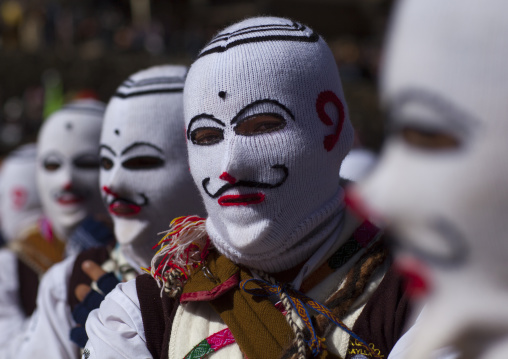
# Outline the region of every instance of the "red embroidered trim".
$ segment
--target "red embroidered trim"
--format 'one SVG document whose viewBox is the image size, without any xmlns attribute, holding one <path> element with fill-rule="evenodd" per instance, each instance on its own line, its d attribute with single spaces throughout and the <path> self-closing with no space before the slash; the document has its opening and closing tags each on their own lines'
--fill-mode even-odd
<svg viewBox="0 0 508 359">
<path fill-rule="evenodd" d="M 215 299 L 219 297 L 226 292 L 232 288 L 238 285 L 239 281 L 239 273 L 237 272 L 228 279 L 211 290 L 209 291 L 202 291 L 187 293 L 183 293 L 180 298 L 180 302 L 207 301 Z"/>
<path fill-rule="evenodd" d="M 231 344 L 235 343 L 235 340 L 229 328 L 226 328 L 214 334 L 207 338 L 207 340 L 212 350 L 217 351 L 222 348 Z"/>
</svg>

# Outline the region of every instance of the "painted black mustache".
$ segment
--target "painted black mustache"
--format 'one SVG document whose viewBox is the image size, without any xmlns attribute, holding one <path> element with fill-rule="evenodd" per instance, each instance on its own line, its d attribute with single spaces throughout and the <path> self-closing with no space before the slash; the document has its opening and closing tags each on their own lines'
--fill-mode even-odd
<svg viewBox="0 0 508 359">
<path fill-rule="evenodd" d="M 469 248 L 466 240 L 457 228 L 450 222 L 442 218 L 434 218 L 429 224 L 436 232 L 441 234 L 442 241 L 446 243 L 447 253 L 433 253 L 421 248 L 417 245 L 410 242 L 404 241 L 390 235 L 388 241 L 394 251 L 401 250 L 405 250 L 411 252 L 421 259 L 425 261 L 444 268 L 455 268 L 463 264 L 469 255 Z"/>
<path fill-rule="evenodd" d="M 274 184 L 252 181 L 241 180 L 236 182 L 233 184 L 227 183 L 218 190 L 215 194 L 211 194 L 207 189 L 207 186 L 210 180 L 210 176 L 202 180 L 202 185 L 205 191 L 210 197 L 214 199 L 220 196 L 229 189 L 237 187 L 260 188 L 265 188 L 267 189 L 276 188 L 282 185 L 286 180 L 288 176 L 288 168 L 284 165 L 274 165 L 270 168 L 277 169 L 281 169 L 284 173 L 284 177 L 278 182 Z"/>
<path fill-rule="evenodd" d="M 142 193 L 138 193 L 139 196 L 143 199 L 142 203 L 136 203 L 135 201 L 121 197 L 114 197 L 113 201 L 112 201 L 108 204 L 111 205 L 117 202 L 122 202 L 138 206 L 142 207 L 143 206 L 148 205 L 149 201 L 147 197 Z"/>
</svg>

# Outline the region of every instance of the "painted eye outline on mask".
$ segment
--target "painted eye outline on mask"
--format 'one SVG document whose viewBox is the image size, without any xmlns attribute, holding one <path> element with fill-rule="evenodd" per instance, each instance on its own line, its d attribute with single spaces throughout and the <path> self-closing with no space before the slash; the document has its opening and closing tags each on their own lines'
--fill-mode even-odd
<svg viewBox="0 0 508 359">
<path fill-rule="evenodd" d="M 216 127 L 199 127 L 191 132 L 191 140 L 193 144 L 203 146 L 210 146 L 216 144 L 220 142 L 224 139 L 224 130 Z"/>
<path fill-rule="evenodd" d="M 99 157 L 95 154 L 87 153 L 76 156 L 72 161 L 72 164 L 77 168 L 83 170 L 98 170 L 100 166 L 100 161 Z"/>
<path fill-rule="evenodd" d="M 187 130 L 187 137 L 193 144 L 201 146 L 210 146 L 216 144 L 220 142 L 224 139 L 224 128 L 226 127 L 225 123 L 220 120 L 216 118 L 212 115 L 203 113 L 195 116 L 190 120 Z M 191 131 L 192 125 L 199 121 L 206 121 L 207 123 L 210 121 L 214 122 L 223 127 L 221 128 L 217 127 L 208 125 L 199 127 Z M 197 138 L 200 134 L 206 136 L 202 138 Z"/>
<path fill-rule="evenodd" d="M 466 140 L 473 133 L 479 122 L 467 113 L 439 95 L 423 89 L 408 88 L 401 91 L 390 104 L 389 120 L 390 120 L 388 135 L 402 140 L 404 144 L 412 148 L 427 152 L 459 151 L 466 144 Z"/>
<path fill-rule="evenodd" d="M 157 169 L 163 167 L 165 164 L 165 160 L 160 156 L 145 154 L 138 155 L 135 155 L 126 159 L 121 162 L 121 166 L 126 169 L 132 171 L 143 171 Z M 134 142 L 123 150 L 120 154 L 121 156 L 138 147 L 147 146 L 154 149 L 162 155 L 163 155 L 163 150 L 156 145 L 146 142 Z M 109 171 L 114 167 L 114 161 L 106 155 L 100 155 L 100 164 L 102 170 Z M 109 151 L 114 157 L 118 157 L 116 153 L 112 148 L 104 144 L 100 144 L 100 150 L 105 149 Z"/>
<path fill-rule="evenodd" d="M 50 173 L 58 171 L 62 166 L 65 163 L 64 158 L 60 153 L 56 152 L 50 152 L 44 156 L 41 163 L 42 167 L 45 171 Z"/>
<path fill-rule="evenodd" d="M 100 168 L 104 170 L 108 171 L 114 167 L 114 163 L 111 159 L 106 156 L 100 156 Z"/>
<path fill-rule="evenodd" d="M 295 122 L 295 117 L 288 107 L 276 100 L 270 99 L 261 99 L 253 102 L 244 107 L 231 121 L 231 125 L 234 125 L 234 131 L 237 135 L 246 136 L 254 136 L 277 132 L 285 128 L 287 124 L 287 117 L 288 117 Z M 265 129 L 259 130 L 259 126 L 269 122 L 276 124 Z M 249 124 L 252 128 L 249 129 Z"/>
<path fill-rule="evenodd" d="M 461 145 L 461 141 L 455 136 L 439 129 L 435 129 L 427 128 L 415 125 L 407 125 L 401 127 L 396 133 L 406 144 L 412 147 L 428 151 L 438 151 L 458 149 Z"/>
<path fill-rule="evenodd" d="M 269 99 L 259 99 L 247 105 L 241 110 L 237 114 L 230 122 L 236 135 L 245 136 L 257 136 L 277 132 L 285 128 L 287 124 L 287 116 L 294 121 L 295 117 L 291 111 L 284 105 L 277 100 Z M 203 113 L 193 117 L 190 121 L 187 130 L 187 137 L 193 144 L 201 146 L 210 146 L 219 143 L 224 139 L 225 123 L 214 116 L 210 114 Z M 197 121 L 205 121 L 206 125 L 203 125 L 194 129 L 191 128 Z M 214 125 L 217 124 L 223 128 L 220 128 Z"/>
<path fill-rule="evenodd" d="M 122 167 L 132 171 L 143 171 L 155 169 L 159 168 L 164 166 L 165 162 L 162 158 L 155 156 L 145 155 L 143 156 L 137 156 L 131 157 L 122 162 Z"/>
<path fill-rule="evenodd" d="M 282 129 L 286 126 L 286 121 L 283 116 L 276 113 L 260 113 L 245 118 L 234 127 L 234 131 L 237 135 L 246 136 L 255 136 L 278 131 Z M 193 144 L 204 146 L 209 146 L 221 142 L 224 138 L 224 130 L 214 127 L 198 127 L 191 132 L 191 140 Z"/>
<path fill-rule="evenodd" d="M 107 156 L 102 154 L 103 150 L 103 149 L 108 151 L 115 157 L 117 156 L 116 152 L 109 146 L 105 144 L 100 144 L 99 147 L 99 158 L 100 170 L 104 170 L 107 171 L 111 170 L 114 166 L 114 162 L 111 158 Z"/>
<path fill-rule="evenodd" d="M 284 117 L 276 113 L 258 113 L 245 118 L 238 122 L 234 128 L 234 132 L 238 135 L 245 136 L 256 136 L 268 133 L 276 132 L 286 127 L 286 121 Z M 266 128 L 261 128 L 264 126 Z"/>
</svg>

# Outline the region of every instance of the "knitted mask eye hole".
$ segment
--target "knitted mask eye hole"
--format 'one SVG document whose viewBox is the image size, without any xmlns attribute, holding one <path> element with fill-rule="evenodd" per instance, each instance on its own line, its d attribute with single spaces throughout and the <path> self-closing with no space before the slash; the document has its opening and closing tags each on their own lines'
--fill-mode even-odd
<svg viewBox="0 0 508 359">
<path fill-rule="evenodd" d="M 460 141 L 455 137 L 444 132 L 430 130 L 413 127 L 403 127 L 400 133 L 403 140 L 410 146 L 426 150 L 452 150 L 460 147 Z"/>
<path fill-rule="evenodd" d="M 113 166 L 113 161 L 110 159 L 106 157 L 101 157 L 100 161 L 100 165 L 102 169 L 106 170 L 110 170 Z"/>
<path fill-rule="evenodd" d="M 53 172 L 58 170 L 61 166 L 61 161 L 55 158 L 48 158 L 44 160 L 43 165 L 44 169 L 49 172 Z"/>
<path fill-rule="evenodd" d="M 213 145 L 220 142 L 224 139 L 224 135 L 223 130 L 215 127 L 203 127 L 195 129 L 191 133 L 191 139 L 192 143 L 197 145 L 206 146 Z"/>
<path fill-rule="evenodd" d="M 248 117 L 240 122 L 238 124 L 234 129 L 235 133 L 239 135 L 248 136 L 253 136 L 277 131 L 282 129 L 286 126 L 286 122 L 284 118 L 277 114 L 259 114 Z"/>
<path fill-rule="evenodd" d="M 137 156 L 127 160 L 122 163 L 122 166 L 127 169 L 134 170 L 145 170 L 158 168 L 164 166 L 164 160 L 158 157 L 152 156 Z"/>
<path fill-rule="evenodd" d="M 86 154 L 74 159 L 73 163 L 75 167 L 82 169 L 98 169 L 99 167 L 99 160 L 96 155 Z"/>
</svg>

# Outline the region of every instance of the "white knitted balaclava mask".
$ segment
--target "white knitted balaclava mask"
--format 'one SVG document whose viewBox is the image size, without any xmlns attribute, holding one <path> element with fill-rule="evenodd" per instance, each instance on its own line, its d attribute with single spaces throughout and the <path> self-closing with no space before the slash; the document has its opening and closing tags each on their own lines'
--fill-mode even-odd
<svg viewBox="0 0 508 359">
<path fill-rule="evenodd" d="M 23 231 L 33 225 L 35 225 L 42 215 L 42 210 L 36 186 L 36 148 L 34 144 L 27 144 L 15 150 L 7 157 L 3 163 L 1 174 L 2 180 L 0 188 L 0 211 L 2 214 L 2 233 L 6 241 L 10 242 L 20 237 Z"/>
<path fill-rule="evenodd" d="M 205 211 L 202 201 L 189 173 L 183 116 L 183 85 L 188 68 L 182 66 L 158 66 L 141 71 L 131 76 L 120 86 L 108 105 L 101 137 L 101 171 L 100 180 L 103 191 L 103 198 L 113 219 L 116 238 L 126 254 L 140 265 L 146 266 L 153 255 L 152 247 L 157 243 L 158 233 L 167 229 L 171 220 L 178 216 L 191 215 L 204 215 Z"/>
<path fill-rule="evenodd" d="M 427 306 L 421 317 L 421 325 L 413 350 L 406 358 L 429 358 L 432 350 L 448 344 L 467 345 L 464 357 L 485 358 L 474 353 L 490 346 L 491 342 L 508 333 L 508 267 L 506 263 L 508 256 L 508 162 L 503 158 L 508 151 L 508 100 L 508 68 L 505 63 L 508 52 L 508 24 L 506 20 L 507 2 L 502 0 L 407 0 L 400 3 L 392 29 L 385 60 L 381 93 L 390 115 L 391 135 L 388 139 L 378 166 L 369 179 L 358 188 L 358 193 L 372 213 L 389 223 L 398 239 L 398 260 L 401 266 L 430 289 Z"/>
<path fill-rule="evenodd" d="M 65 240 L 75 227 L 89 214 L 99 214 L 105 210 L 101 200 L 98 178 L 99 172 L 98 152 L 100 133 L 105 105 L 95 100 L 79 100 L 70 103 L 49 117 L 44 123 L 38 137 L 37 148 L 37 184 L 45 215 L 49 218 L 53 229 L 61 240 Z"/>
<path fill-rule="evenodd" d="M 192 65 L 185 84 L 184 103 L 191 173 L 204 199 L 208 213 L 207 230 L 215 246 L 225 255 L 238 263 L 271 272 L 275 272 L 291 268 L 306 259 L 340 226 L 343 192 L 339 184 L 340 163 L 352 145 L 353 133 L 337 67 L 330 50 L 322 38 L 306 26 L 286 19 L 269 17 L 247 19 L 224 29 L 202 50 L 197 61 Z"/>
</svg>

